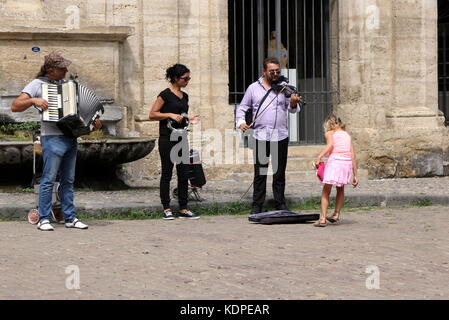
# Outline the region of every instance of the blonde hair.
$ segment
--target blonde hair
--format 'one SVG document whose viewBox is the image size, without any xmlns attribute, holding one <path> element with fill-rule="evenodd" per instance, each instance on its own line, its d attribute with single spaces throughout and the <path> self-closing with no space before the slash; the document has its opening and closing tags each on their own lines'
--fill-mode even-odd
<svg viewBox="0 0 449 320">
<path fill-rule="evenodd" d="M 343 123 L 340 118 L 339 118 L 333 114 L 330 114 L 325 120 L 323 126 L 325 132 L 337 129 L 338 128 L 343 129 L 341 130 L 346 130 L 346 124 Z"/>
</svg>

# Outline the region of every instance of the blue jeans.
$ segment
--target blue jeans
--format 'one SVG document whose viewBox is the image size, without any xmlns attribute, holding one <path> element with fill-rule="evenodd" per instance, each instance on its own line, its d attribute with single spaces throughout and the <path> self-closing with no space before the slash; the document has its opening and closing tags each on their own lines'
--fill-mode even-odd
<svg viewBox="0 0 449 320">
<path fill-rule="evenodd" d="M 53 188 L 58 172 L 60 180 L 59 195 L 61 203 L 61 209 L 64 214 L 64 218 L 66 222 L 71 222 L 75 217 L 75 207 L 73 201 L 73 187 L 75 176 L 75 171 L 77 151 L 77 142 L 76 138 L 71 138 L 60 135 L 53 135 L 49 136 L 42 136 L 41 139 L 44 163 L 42 176 L 40 181 L 39 202 L 39 220 L 50 219 L 52 204 L 52 196 Z"/>
</svg>

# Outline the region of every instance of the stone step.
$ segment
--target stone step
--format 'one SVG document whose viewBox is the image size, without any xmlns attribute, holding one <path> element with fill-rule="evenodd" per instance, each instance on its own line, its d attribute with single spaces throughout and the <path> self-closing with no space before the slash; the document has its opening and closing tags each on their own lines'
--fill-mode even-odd
<svg viewBox="0 0 449 320">
<path fill-rule="evenodd" d="M 286 178 L 287 180 L 304 181 L 317 181 L 317 179 L 316 172 L 313 170 L 308 170 L 302 171 L 304 170 L 299 170 L 297 171 L 287 171 L 286 174 Z"/>
<path fill-rule="evenodd" d="M 314 145 L 294 146 L 289 146 L 288 155 L 289 157 L 296 158 L 309 158 L 314 159 L 323 149 L 325 145 L 324 144 L 322 145 Z"/>
<path fill-rule="evenodd" d="M 316 176 L 315 171 L 311 170 L 307 171 L 303 171 L 299 170 L 300 171 L 290 171 L 286 172 L 286 179 L 288 180 L 301 181 L 314 181 L 317 179 Z M 251 182 L 254 178 L 254 174 L 251 170 L 247 172 L 243 172 L 235 173 L 230 174 L 228 178 L 234 180 Z M 270 173 L 267 180 L 268 182 L 272 181 L 272 176 Z M 269 174 L 271 171 L 270 169 Z"/>
<path fill-rule="evenodd" d="M 286 179 L 292 181 L 304 181 L 311 182 L 316 181 L 317 177 L 316 176 L 316 172 L 312 169 L 308 170 L 294 170 L 286 171 Z M 227 179 L 239 181 L 252 181 L 254 176 L 253 169 L 246 171 L 238 171 L 240 172 L 234 171 L 233 173 L 229 173 L 222 177 L 222 179 Z M 364 169 L 358 169 L 359 181 L 364 181 L 368 180 L 368 170 Z M 268 177 L 268 181 L 272 181 L 272 172 L 270 168 Z M 211 180 L 217 180 L 216 178 Z"/>
<path fill-rule="evenodd" d="M 315 171 L 312 166 L 312 162 L 323 149 L 324 145 L 308 145 L 306 146 L 289 146 L 289 153 L 286 174 L 288 180 L 309 181 L 313 181 L 317 180 Z M 254 167 L 252 161 L 252 152 L 248 150 L 244 163 L 221 165 L 217 167 L 211 167 L 206 170 L 209 177 L 214 177 L 213 180 L 222 179 L 229 179 L 241 181 L 253 181 Z M 368 171 L 359 169 L 359 178 L 362 180 L 368 178 Z M 271 173 L 271 162 L 269 166 Z"/>
<path fill-rule="evenodd" d="M 313 170 L 312 161 L 313 163 L 314 158 L 305 158 L 293 157 L 289 157 L 287 163 L 287 171 L 299 171 L 297 170 L 306 171 Z"/>
<path fill-rule="evenodd" d="M 288 158 L 287 165 L 287 170 L 285 171 L 306 171 L 313 170 L 312 164 L 313 158 Z M 253 164 L 249 163 L 246 163 L 242 164 L 236 164 L 229 168 L 231 170 L 238 173 L 243 172 L 252 172 L 253 170 Z M 271 162 L 270 160 L 269 167 L 271 167 Z"/>
<path fill-rule="evenodd" d="M 444 176 L 448 176 L 449 174 L 449 161 L 443 161 L 443 174 Z"/>
<path fill-rule="evenodd" d="M 312 170 L 312 166 L 311 163 L 322 150 L 324 145 L 308 145 L 306 146 L 290 146 L 289 148 L 287 166 L 287 171 L 299 171 L 297 170 L 305 171 Z M 251 150 L 247 149 L 248 150 L 245 155 L 245 159 L 244 163 L 236 164 L 230 166 L 230 169 L 238 173 L 253 170 L 253 156 Z"/>
<path fill-rule="evenodd" d="M 324 145 L 306 145 L 304 146 L 289 146 L 288 151 L 288 157 L 298 159 L 302 158 L 307 159 L 315 159 L 318 154 L 324 149 Z M 239 150 L 239 155 L 242 159 L 246 159 L 252 162 L 253 155 L 253 151 L 247 148 L 243 148 Z"/>
</svg>

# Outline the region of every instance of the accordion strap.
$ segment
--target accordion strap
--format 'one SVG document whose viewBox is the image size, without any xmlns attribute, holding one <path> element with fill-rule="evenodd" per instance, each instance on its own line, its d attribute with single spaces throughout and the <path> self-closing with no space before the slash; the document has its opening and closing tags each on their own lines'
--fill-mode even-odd
<svg viewBox="0 0 449 320">
<path fill-rule="evenodd" d="M 67 80 L 53 80 L 47 77 L 39 77 L 36 79 L 38 79 L 47 83 L 52 84 L 59 84 L 57 85 L 67 82 Z"/>
</svg>

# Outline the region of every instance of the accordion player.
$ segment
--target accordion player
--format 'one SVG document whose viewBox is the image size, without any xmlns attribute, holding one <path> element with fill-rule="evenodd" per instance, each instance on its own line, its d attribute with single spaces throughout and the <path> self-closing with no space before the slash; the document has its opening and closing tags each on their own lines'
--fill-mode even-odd
<svg viewBox="0 0 449 320">
<path fill-rule="evenodd" d="M 73 137 L 77 137 L 88 134 L 93 130 L 93 123 L 100 115 L 104 113 L 104 109 L 103 105 L 93 91 L 74 80 L 69 80 L 61 84 L 47 83 L 42 83 L 42 98 L 48 101 L 48 109 L 42 112 L 42 121 L 56 122 L 57 127 L 67 136 Z"/>
</svg>

